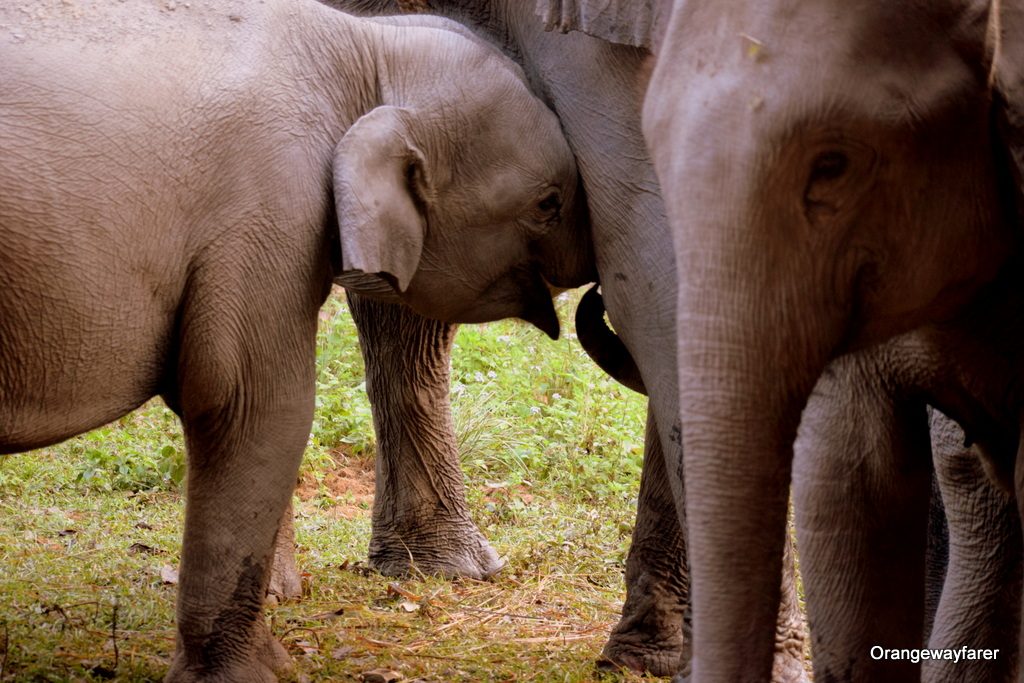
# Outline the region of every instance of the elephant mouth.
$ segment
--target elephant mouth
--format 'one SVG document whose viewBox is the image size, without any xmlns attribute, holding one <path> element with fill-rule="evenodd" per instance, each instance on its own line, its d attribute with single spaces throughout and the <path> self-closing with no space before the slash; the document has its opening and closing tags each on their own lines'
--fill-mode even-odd
<svg viewBox="0 0 1024 683">
<path fill-rule="evenodd" d="M 535 305 L 531 305 L 525 308 L 523 312 L 517 317 L 533 325 L 542 331 L 552 340 L 557 340 L 560 332 L 560 324 L 553 303 L 552 299 L 549 297 Z"/>
<path fill-rule="evenodd" d="M 522 267 L 493 282 L 482 294 L 481 301 L 487 301 L 473 311 L 472 320 L 468 319 L 464 322 L 479 322 L 507 317 L 514 317 L 534 325 L 552 339 L 557 339 L 560 331 L 560 324 L 554 307 L 552 290 L 538 269 L 529 267 Z"/>
</svg>

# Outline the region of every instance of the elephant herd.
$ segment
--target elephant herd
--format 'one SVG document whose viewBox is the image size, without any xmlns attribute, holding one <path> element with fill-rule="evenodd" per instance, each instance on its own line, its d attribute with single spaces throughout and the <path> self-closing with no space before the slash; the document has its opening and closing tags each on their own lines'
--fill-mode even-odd
<svg viewBox="0 0 1024 683">
<path fill-rule="evenodd" d="M 558 335 L 549 289 L 601 282 L 576 314 L 581 343 L 606 371 L 649 396 L 644 463 L 622 615 L 602 654 L 607 664 L 698 683 L 808 680 L 788 523 L 791 490 L 815 681 L 1020 681 L 1024 467 L 1019 426 L 1024 410 L 1024 252 L 1018 254 L 1024 205 L 1024 2 L 1020 0 L 643 0 L 264 0 L 195 0 L 173 11 L 157 3 L 83 0 L 46 16 L 0 8 L 0 454 L 51 444 L 116 418 L 157 394 L 181 417 L 190 458 L 174 655 L 167 681 L 273 681 L 289 661 L 261 614 L 278 540 L 276 589 L 288 592 L 288 501 L 312 418 L 316 315 L 333 281 L 344 284 L 359 331 L 379 446 L 370 561 L 382 573 L 422 572 L 483 578 L 501 569 L 499 558 L 469 517 L 448 406 L 448 365 L 455 325 L 515 316 Z"/>
</svg>

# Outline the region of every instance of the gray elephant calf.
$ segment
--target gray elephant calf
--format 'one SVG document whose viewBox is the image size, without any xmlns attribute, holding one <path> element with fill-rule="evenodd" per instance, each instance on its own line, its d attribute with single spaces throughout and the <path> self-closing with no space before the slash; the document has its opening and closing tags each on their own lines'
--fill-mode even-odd
<svg viewBox="0 0 1024 683">
<path fill-rule="evenodd" d="M 973 304 L 954 318 L 898 337 L 884 345 L 844 356 L 831 364 L 819 381 L 804 412 L 795 451 L 794 480 L 799 545 L 813 640 L 816 679 L 850 681 L 1019 681 L 1022 550 L 1020 517 L 1021 481 L 1020 419 L 1024 412 L 1021 390 L 1024 290 L 1019 262 L 1011 260 L 998 280 L 984 289 Z M 924 576 L 932 463 L 949 525 L 948 561 L 932 627 L 928 627 Z M 899 656 L 899 652 L 923 647 L 951 653 L 925 661 Z M 925 403 L 940 407 L 928 419 Z"/>
<path fill-rule="evenodd" d="M 266 629 L 261 610 L 277 525 L 290 494 L 312 419 L 316 315 L 336 273 L 352 272 L 373 291 L 390 290 L 418 313 L 460 323 L 518 315 L 553 333 L 558 329 L 546 281 L 569 287 L 591 279 L 592 254 L 574 218 L 576 169 L 555 117 L 527 91 L 521 72 L 506 57 L 440 24 L 432 28 L 371 24 L 307 1 L 182 6 L 176 13 L 141 3 L 79 3 L 36 18 L 1 8 L 0 65 L 0 454 L 47 445 L 119 417 L 159 393 L 182 418 L 189 454 L 188 494 L 177 621 L 177 649 L 167 680 L 270 681 L 288 658 Z"/>
</svg>

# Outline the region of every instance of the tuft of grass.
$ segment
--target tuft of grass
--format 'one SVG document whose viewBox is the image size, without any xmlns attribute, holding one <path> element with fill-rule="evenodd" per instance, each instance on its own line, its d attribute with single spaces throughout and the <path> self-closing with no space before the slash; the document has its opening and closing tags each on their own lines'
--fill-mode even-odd
<svg viewBox="0 0 1024 683">
<path fill-rule="evenodd" d="M 295 501 L 298 561 L 308 583 L 305 598 L 267 609 L 274 631 L 296 659 L 295 681 L 358 680 L 369 671 L 391 672 L 402 681 L 599 681 L 593 665 L 621 608 L 623 566 L 634 514 L 642 453 L 644 400 L 603 376 L 573 340 L 572 328 L 559 343 L 524 325 L 505 322 L 461 328 L 453 355 L 452 402 L 473 518 L 509 564 L 494 581 L 392 580 L 365 570 L 371 515 L 363 496 L 343 489 L 366 491 L 372 484 L 373 432 L 354 327 L 341 295 L 335 293 L 321 311 L 317 411 L 303 466 L 303 485 Z M 179 561 L 184 451 L 176 418 L 157 400 L 124 419 L 55 447 L 0 460 L 0 681 L 157 681 L 166 670 L 174 645 L 174 585 L 167 582 Z M 563 295 L 558 303 L 562 320 L 570 319 L 576 297 Z M 640 680 L 627 674 L 614 680 Z"/>
</svg>

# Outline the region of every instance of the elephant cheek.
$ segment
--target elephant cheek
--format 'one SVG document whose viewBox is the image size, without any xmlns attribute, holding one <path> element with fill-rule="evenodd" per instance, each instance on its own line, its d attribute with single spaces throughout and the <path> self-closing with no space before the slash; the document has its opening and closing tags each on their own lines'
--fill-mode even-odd
<svg viewBox="0 0 1024 683">
<path fill-rule="evenodd" d="M 453 322 L 474 323 L 513 317 L 523 320 L 535 326 L 551 338 L 557 339 L 560 329 L 559 323 L 552 299 L 552 293 L 542 276 L 534 270 L 524 268 L 516 270 L 493 282 L 469 304 L 461 307 Z"/>
</svg>

